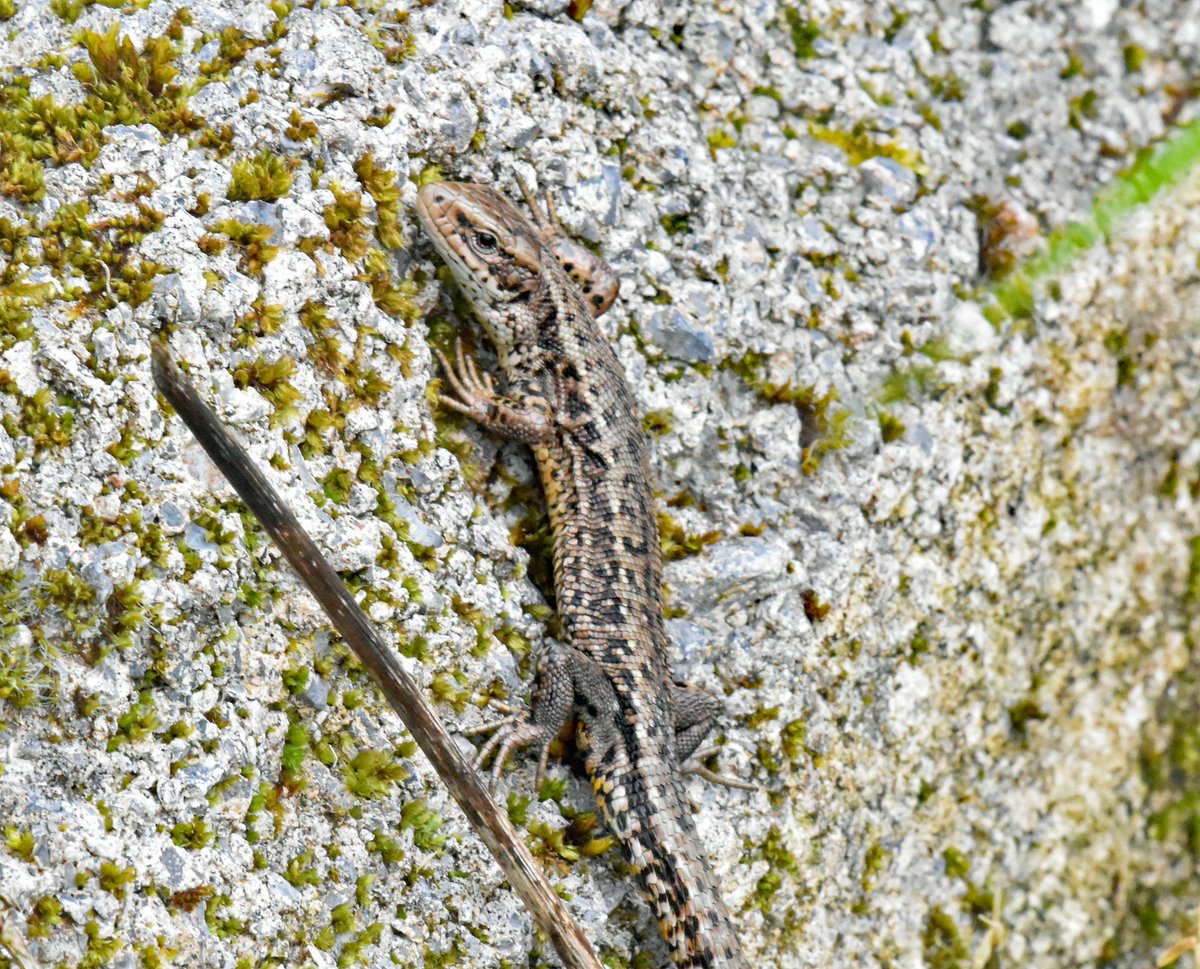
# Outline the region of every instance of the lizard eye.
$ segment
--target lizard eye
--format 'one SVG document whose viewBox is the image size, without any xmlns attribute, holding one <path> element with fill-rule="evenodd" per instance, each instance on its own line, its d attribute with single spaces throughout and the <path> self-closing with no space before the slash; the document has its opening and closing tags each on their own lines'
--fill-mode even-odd
<svg viewBox="0 0 1200 969">
<path fill-rule="evenodd" d="M 474 241 L 476 248 L 485 251 L 491 251 L 496 249 L 497 243 L 496 237 L 491 233 L 484 231 L 480 231 L 475 234 Z"/>
</svg>

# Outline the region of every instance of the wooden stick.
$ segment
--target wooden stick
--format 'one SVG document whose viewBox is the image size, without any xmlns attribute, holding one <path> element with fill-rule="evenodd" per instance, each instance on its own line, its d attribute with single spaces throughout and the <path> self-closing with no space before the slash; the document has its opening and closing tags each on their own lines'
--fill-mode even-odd
<svg viewBox="0 0 1200 969">
<path fill-rule="evenodd" d="M 232 434 L 201 399 L 194 386 L 176 366 L 163 343 L 152 341 L 152 369 L 156 387 L 174 408 L 251 511 L 268 532 L 361 663 L 370 670 L 383 693 L 497 862 L 567 969 L 603 969 L 583 933 L 538 866 L 518 832 L 492 798 L 422 694 L 302 526 Z"/>
</svg>

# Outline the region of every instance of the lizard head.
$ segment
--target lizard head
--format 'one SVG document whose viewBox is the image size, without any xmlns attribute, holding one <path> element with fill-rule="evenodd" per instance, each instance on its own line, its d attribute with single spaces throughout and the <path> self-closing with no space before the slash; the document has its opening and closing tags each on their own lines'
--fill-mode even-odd
<svg viewBox="0 0 1200 969">
<path fill-rule="evenodd" d="M 535 229 L 507 198 L 488 186 L 470 183 L 439 182 L 424 186 L 418 194 L 416 210 L 426 232 L 481 318 L 491 328 L 496 322 L 497 310 L 514 301 L 525 300 L 539 284 L 543 255 L 542 245 Z"/>
</svg>

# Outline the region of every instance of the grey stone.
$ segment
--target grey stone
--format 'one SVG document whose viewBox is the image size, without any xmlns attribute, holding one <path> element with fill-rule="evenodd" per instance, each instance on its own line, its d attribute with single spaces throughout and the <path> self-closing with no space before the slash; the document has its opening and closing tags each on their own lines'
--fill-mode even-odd
<svg viewBox="0 0 1200 969">
<path fill-rule="evenodd" d="M 647 322 L 645 332 L 647 338 L 671 357 L 690 362 L 710 362 L 714 355 L 714 344 L 711 336 L 698 328 L 677 310 L 667 309 L 654 314 Z"/>
</svg>

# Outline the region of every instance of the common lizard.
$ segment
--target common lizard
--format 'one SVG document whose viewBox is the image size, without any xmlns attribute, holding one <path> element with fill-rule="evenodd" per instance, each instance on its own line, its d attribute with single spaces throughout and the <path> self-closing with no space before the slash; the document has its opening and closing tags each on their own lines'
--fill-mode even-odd
<svg viewBox="0 0 1200 969">
<path fill-rule="evenodd" d="M 454 364 L 438 353 L 453 395 L 440 400 L 491 431 L 529 444 L 536 458 L 551 518 L 556 602 L 569 642 L 551 644 L 539 660 L 531 708 L 501 708 L 508 715 L 476 731 L 494 733 L 480 751 L 478 764 L 494 753 L 493 784 L 511 752 L 530 743 L 539 747 L 538 781 L 545 769 L 549 744 L 573 716 L 577 722 L 575 737 L 601 811 L 654 911 L 676 967 L 749 969 L 699 838 L 682 782 L 683 765 L 710 728 L 720 702 L 705 691 L 672 683 L 661 588 L 662 560 L 644 437 L 624 371 L 596 321 L 617 295 L 617 279 L 603 262 L 562 232 L 551 204 L 547 220 L 524 184 L 520 186 L 535 220 L 531 222 L 504 196 L 486 185 L 442 182 L 422 187 L 416 209 L 424 228 L 478 315 L 495 347 L 506 386 L 504 394 L 458 345 Z"/>
</svg>

